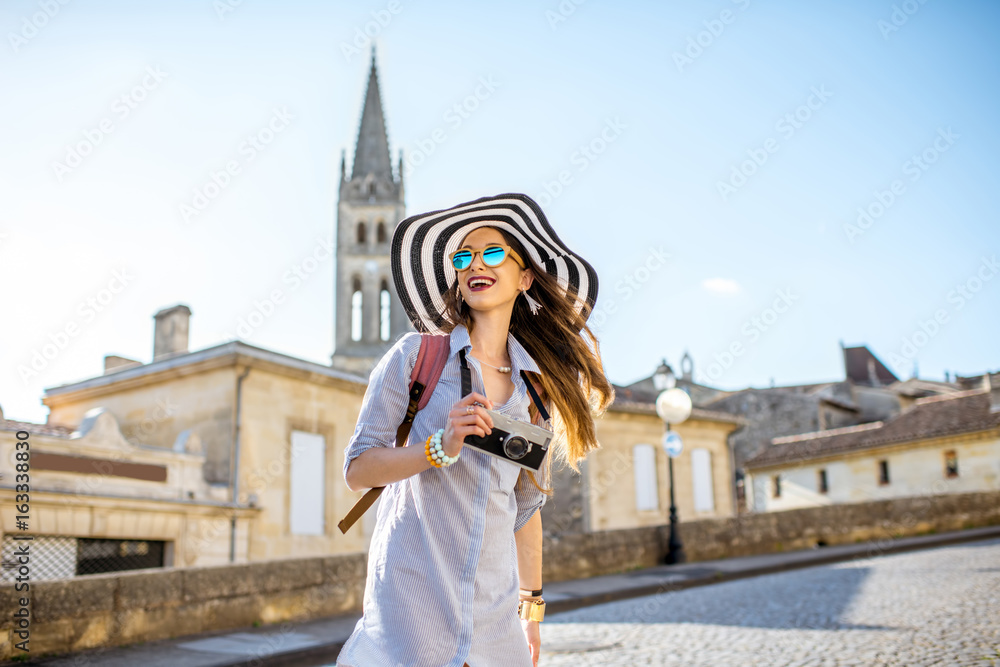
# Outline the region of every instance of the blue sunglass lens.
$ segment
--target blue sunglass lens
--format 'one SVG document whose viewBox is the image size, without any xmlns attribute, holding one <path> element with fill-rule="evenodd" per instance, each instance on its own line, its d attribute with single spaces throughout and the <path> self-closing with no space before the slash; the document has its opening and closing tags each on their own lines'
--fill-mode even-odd
<svg viewBox="0 0 1000 667">
<path fill-rule="evenodd" d="M 501 247 L 489 247 L 484 249 L 482 254 L 484 263 L 488 266 L 494 267 L 499 265 L 505 260 L 505 249 Z"/>
<path fill-rule="evenodd" d="M 466 269 L 472 264 L 472 253 L 467 251 L 463 251 L 455 254 L 453 257 L 453 265 L 455 269 L 460 270 Z"/>
</svg>

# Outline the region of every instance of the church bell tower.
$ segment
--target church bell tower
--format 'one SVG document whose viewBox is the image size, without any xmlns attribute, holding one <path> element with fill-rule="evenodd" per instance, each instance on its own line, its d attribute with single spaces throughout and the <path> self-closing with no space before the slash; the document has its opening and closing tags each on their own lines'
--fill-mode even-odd
<svg viewBox="0 0 1000 667">
<path fill-rule="evenodd" d="M 365 98 L 350 177 L 347 173 L 345 155 L 341 156 L 339 195 L 336 225 L 337 245 L 335 279 L 335 340 L 331 366 L 338 369 L 366 376 L 400 335 L 412 329 L 397 296 L 390 269 L 390 242 L 394 228 L 405 216 L 402 153 L 395 175 L 392 166 L 373 49 Z"/>
</svg>

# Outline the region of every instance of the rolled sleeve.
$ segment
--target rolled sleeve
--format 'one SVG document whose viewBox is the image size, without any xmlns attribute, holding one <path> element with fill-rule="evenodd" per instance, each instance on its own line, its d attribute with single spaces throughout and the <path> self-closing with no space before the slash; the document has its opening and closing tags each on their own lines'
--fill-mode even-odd
<svg viewBox="0 0 1000 667">
<path fill-rule="evenodd" d="M 409 332 L 402 337 L 382 358 L 371 373 L 360 411 L 356 427 L 345 450 L 344 465 L 345 478 L 351 462 L 365 451 L 375 447 L 394 447 L 397 431 L 405 416 L 408 403 L 410 376 L 415 365 L 421 339 L 419 333 Z"/>
<path fill-rule="evenodd" d="M 519 478 L 514 490 L 517 507 L 517 512 L 514 527 L 514 532 L 519 531 L 545 503 L 547 496 L 540 491 L 532 482 L 526 473 L 522 473 Z"/>
</svg>

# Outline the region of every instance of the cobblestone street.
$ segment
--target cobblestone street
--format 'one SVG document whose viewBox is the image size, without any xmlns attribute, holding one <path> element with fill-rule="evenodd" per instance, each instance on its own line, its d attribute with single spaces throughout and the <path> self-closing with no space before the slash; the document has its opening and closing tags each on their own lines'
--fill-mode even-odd
<svg viewBox="0 0 1000 667">
<path fill-rule="evenodd" d="M 829 565 L 611 603 L 548 616 L 542 624 L 543 653 L 539 664 L 548 667 L 569 665 L 794 665 L 822 667 L 848 665 L 993 665 L 1000 667 L 1000 539 Z"/>
</svg>

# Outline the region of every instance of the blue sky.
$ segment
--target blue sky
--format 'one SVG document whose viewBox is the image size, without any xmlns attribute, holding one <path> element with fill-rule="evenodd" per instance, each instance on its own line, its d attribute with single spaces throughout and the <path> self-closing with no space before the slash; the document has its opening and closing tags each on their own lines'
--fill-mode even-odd
<svg viewBox="0 0 1000 667">
<path fill-rule="evenodd" d="M 727 389 L 836 380 L 844 375 L 838 342 L 869 345 L 901 378 L 911 377 L 914 358 L 921 377 L 942 379 L 946 370 L 971 375 L 1000 368 L 1000 278 L 996 191 L 1000 7 L 990 2 L 588 2 L 368 2 L 348 3 L 186 0 L 163 2 L 9 0 L 0 7 L 0 128 L 0 279 L 5 301 L 0 363 L 0 404 L 8 418 L 44 421 L 43 389 L 100 374 L 107 353 L 150 361 L 154 312 L 181 302 L 192 307 L 191 350 L 233 339 L 238 323 L 333 233 L 340 152 L 355 141 L 369 59 L 368 32 L 375 38 L 392 157 L 402 148 L 417 166 L 406 177 L 406 205 L 411 214 L 506 190 L 526 192 L 539 199 L 562 238 L 597 268 L 602 290 L 594 322 L 610 379 L 624 384 L 649 374 L 664 356 L 676 368 L 685 349 L 694 359 L 695 379 Z M 323 260 L 245 341 L 325 364 L 333 350 L 333 260 Z M 180 209 L 232 162 L 238 169 L 201 211 L 185 220 Z M 246 140 L 269 126 L 271 141 L 254 149 Z"/>
</svg>

